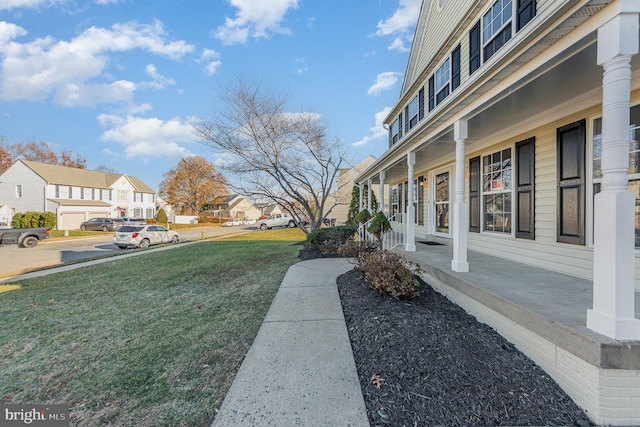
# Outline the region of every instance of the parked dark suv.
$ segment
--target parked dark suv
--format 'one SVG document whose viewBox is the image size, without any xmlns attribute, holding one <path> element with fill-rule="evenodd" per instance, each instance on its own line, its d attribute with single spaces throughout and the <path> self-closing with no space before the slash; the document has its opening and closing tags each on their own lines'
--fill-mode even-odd
<svg viewBox="0 0 640 427">
<path fill-rule="evenodd" d="M 123 224 L 122 219 L 118 218 L 93 218 L 89 220 L 81 223 L 80 229 L 85 230 L 110 231 L 114 231 L 120 228 Z"/>
</svg>

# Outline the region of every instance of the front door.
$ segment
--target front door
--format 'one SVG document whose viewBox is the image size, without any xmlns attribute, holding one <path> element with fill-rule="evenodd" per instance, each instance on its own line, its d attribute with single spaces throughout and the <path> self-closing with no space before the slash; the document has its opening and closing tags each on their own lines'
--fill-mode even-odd
<svg viewBox="0 0 640 427">
<path fill-rule="evenodd" d="M 450 171 L 446 171 L 435 174 L 434 183 L 434 203 L 435 207 L 434 218 L 434 230 L 436 234 L 445 234 L 449 235 L 450 231 L 449 221 L 450 221 Z"/>
</svg>

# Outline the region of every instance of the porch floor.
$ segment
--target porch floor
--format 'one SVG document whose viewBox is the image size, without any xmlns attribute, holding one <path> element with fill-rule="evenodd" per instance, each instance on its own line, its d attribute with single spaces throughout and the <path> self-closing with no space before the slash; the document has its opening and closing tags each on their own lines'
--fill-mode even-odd
<svg viewBox="0 0 640 427">
<path fill-rule="evenodd" d="M 458 273 L 451 270 L 452 247 L 447 245 L 427 245 L 416 241 L 416 252 L 398 251 L 419 264 L 423 271 L 448 286 L 468 296 L 589 363 L 600 368 L 640 370 L 640 341 L 616 341 L 586 328 L 587 309 L 592 308 L 592 281 L 531 266 L 468 250 L 469 273 Z M 640 295 L 636 291 L 635 296 L 636 318 L 640 317 Z"/>
</svg>

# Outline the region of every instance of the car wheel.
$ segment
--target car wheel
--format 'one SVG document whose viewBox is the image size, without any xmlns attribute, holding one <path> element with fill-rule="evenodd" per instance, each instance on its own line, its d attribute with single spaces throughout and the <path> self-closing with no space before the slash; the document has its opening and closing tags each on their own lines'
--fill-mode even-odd
<svg viewBox="0 0 640 427">
<path fill-rule="evenodd" d="M 288 224 L 289 228 L 294 228 L 295 226 L 295 222 L 292 220 L 290 220 Z"/>
<path fill-rule="evenodd" d="M 101 228 L 103 232 L 105 232 L 109 231 L 107 226 L 102 226 L 102 228 Z"/>
<path fill-rule="evenodd" d="M 263 230 L 267 230 L 267 228 L 268 228 L 266 224 L 262 223 L 264 224 L 261 224 L 260 229 Z"/>
<path fill-rule="evenodd" d="M 26 237 L 22 242 L 22 246 L 26 248 L 31 248 L 37 246 L 38 242 L 38 240 L 36 237 L 30 236 L 28 237 Z"/>
<path fill-rule="evenodd" d="M 88 228 L 84 225 L 81 225 L 80 229 L 84 231 L 88 230 L 86 229 Z"/>
<path fill-rule="evenodd" d="M 127 249 L 127 246 L 119 245 L 118 244 L 118 248 L 123 249 Z"/>
<path fill-rule="evenodd" d="M 171 237 L 171 243 L 178 243 L 179 239 L 179 237 L 175 235 Z"/>
<path fill-rule="evenodd" d="M 148 248 L 150 244 L 150 241 L 147 239 L 143 239 L 140 243 L 140 247 L 143 248 Z"/>
</svg>

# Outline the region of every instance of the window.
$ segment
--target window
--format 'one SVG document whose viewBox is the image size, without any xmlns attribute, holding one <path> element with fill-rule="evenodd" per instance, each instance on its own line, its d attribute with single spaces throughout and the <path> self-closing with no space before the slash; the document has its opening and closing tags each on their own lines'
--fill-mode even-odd
<svg viewBox="0 0 640 427">
<path fill-rule="evenodd" d="M 511 150 L 512 149 L 508 148 L 483 157 L 483 167 L 482 178 L 483 186 L 482 190 L 483 196 L 483 231 L 497 232 L 502 233 L 511 233 L 512 213 L 511 205 L 512 189 L 512 173 Z"/>
<path fill-rule="evenodd" d="M 418 122 L 418 109 L 419 101 L 418 96 L 416 96 L 410 101 L 408 109 L 408 113 L 409 113 L 407 118 L 409 122 L 409 127 L 410 129 L 414 127 Z"/>
<path fill-rule="evenodd" d="M 390 218 L 394 215 L 399 212 L 399 196 L 398 187 L 390 187 L 390 193 L 391 207 Z"/>
<path fill-rule="evenodd" d="M 635 208 L 635 247 L 640 249 L 640 105 L 636 105 L 630 109 L 629 142 L 629 158 L 628 177 L 629 181 L 628 186 L 628 190 L 635 194 L 636 199 Z M 596 118 L 593 123 L 593 173 L 594 195 L 600 191 L 602 176 L 601 162 L 602 148 L 602 118 Z"/>
<path fill-rule="evenodd" d="M 23 196 L 23 192 L 22 185 L 18 184 L 17 186 L 16 184 L 16 198 L 22 198 Z"/>
<path fill-rule="evenodd" d="M 154 213 L 154 209 L 152 208 L 147 208 L 146 211 L 146 218 L 153 218 L 155 217 Z"/>
<path fill-rule="evenodd" d="M 512 0 L 497 0 L 489 10 L 482 18 L 482 38 L 484 57 L 485 62 L 512 37 L 512 29 L 511 22 L 513 14 L 513 7 Z"/>
<path fill-rule="evenodd" d="M 399 139 L 399 119 L 396 119 L 392 124 L 390 129 L 391 139 L 391 145 L 395 144 Z"/>
<path fill-rule="evenodd" d="M 118 190 L 118 202 L 128 202 L 129 198 L 128 195 L 128 191 L 122 190 Z"/>
<path fill-rule="evenodd" d="M 435 176 L 435 219 L 436 217 L 435 231 L 439 233 L 449 233 L 450 192 L 449 183 L 449 172 L 443 172 Z"/>
<path fill-rule="evenodd" d="M 134 208 L 134 216 L 138 218 L 142 217 L 142 212 L 143 212 L 142 208 Z"/>
<path fill-rule="evenodd" d="M 450 61 L 448 58 L 440 67 L 435 74 L 435 82 L 436 104 L 437 105 L 449 95 L 450 89 L 449 85 L 450 81 L 451 74 L 450 65 Z"/>
</svg>

